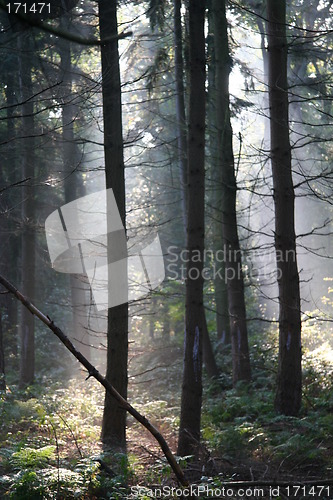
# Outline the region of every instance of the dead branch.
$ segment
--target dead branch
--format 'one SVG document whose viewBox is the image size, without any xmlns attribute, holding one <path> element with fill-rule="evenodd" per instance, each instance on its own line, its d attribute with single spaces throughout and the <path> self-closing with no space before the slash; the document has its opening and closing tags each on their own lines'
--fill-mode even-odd
<svg viewBox="0 0 333 500">
<path fill-rule="evenodd" d="M 36 316 L 51 330 L 82 365 L 87 369 L 88 373 L 87 379 L 91 377 L 95 378 L 106 390 L 110 394 L 117 400 L 119 404 L 149 431 L 158 442 L 165 456 L 176 476 L 180 484 L 188 487 L 188 483 L 181 468 L 177 462 L 166 441 L 157 428 L 153 426 L 147 418 L 139 413 L 126 399 L 122 397 L 112 385 L 75 347 L 69 339 L 60 328 L 56 326 L 50 318 L 42 313 L 34 304 L 10 283 L 7 279 L 0 275 L 0 283 L 22 303 L 32 314 Z"/>
</svg>

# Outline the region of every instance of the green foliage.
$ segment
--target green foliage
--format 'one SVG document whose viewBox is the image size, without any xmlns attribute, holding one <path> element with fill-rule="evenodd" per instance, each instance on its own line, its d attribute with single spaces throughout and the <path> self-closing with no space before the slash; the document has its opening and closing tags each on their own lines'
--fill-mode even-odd
<svg viewBox="0 0 333 500">
<path fill-rule="evenodd" d="M 22 500 L 35 499 L 33 500 L 43 499 L 45 491 L 39 482 L 37 473 L 34 471 L 29 471 L 18 475 L 15 479 L 12 490 L 10 493 L 9 497 L 15 499 Z"/>
<path fill-rule="evenodd" d="M 29 447 L 23 448 L 19 451 L 12 454 L 10 461 L 14 467 L 19 469 L 43 467 L 49 463 L 49 461 L 55 459 L 55 451 L 56 447 L 52 445 L 48 445 L 38 449 L 31 448 Z"/>
<path fill-rule="evenodd" d="M 289 435 L 285 436 L 285 441 L 281 443 L 274 447 L 274 450 L 276 458 L 283 458 L 287 457 L 290 461 L 290 457 L 297 456 L 297 460 L 301 460 L 304 464 L 305 460 L 307 460 L 311 463 L 312 460 L 318 461 L 321 457 L 323 449 L 322 447 L 317 447 L 315 444 L 313 439 L 309 439 L 309 436 L 296 433 L 297 434 Z"/>
<path fill-rule="evenodd" d="M 41 403 L 35 398 L 30 398 L 26 400 L 14 400 L 8 399 L 5 407 L 5 411 L 9 419 L 13 419 L 17 422 L 21 422 L 27 420 L 42 419 L 45 415 L 45 409 Z"/>
<path fill-rule="evenodd" d="M 28 471 L 20 473 L 14 478 L 10 491 L 10 498 L 22 500 L 29 499 L 53 499 L 55 493 L 60 497 L 65 498 L 82 498 L 85 490 L 84 485 L 84 479 L 81 475 L 69 470 L 61 468 L 50 468 L 48 469 L 40 469 L 36 471 Z"/>
<path fill-rule="evenodd" d="M 100 454 L 99 438 L 103 395 L 102 391 L 90 391 L 89 384 L 74 380 L 66 387 L 48 380 L 43 386 L 34 385 L 23 391 L 15 390 L 0 399 L 1 424 L 0 431 L 0 469 L 3 474 L 0 478 L 0 496 L 21 500 L 30 499 L 78 498 L 82 499 L 99 498 L 125 498 L 127 494 L 126 483 L 132 480 L 135 474 L 134 468 L 135 458 L 128 457 L 124 454 L 118 453 L 112 455 Z M 103 460 L 116 473 L 112 478 L 100 466 L 99 459 Z"/>
<path fill-rule="evenodd" d="M 25 391 L 14 390 L 0 399 L 2 422 L 0 437 L 0 465 L 3 469 L 3 475 L 0 481 L 0 495 L 16 499 L 40 498 L 51 499 L 57 495 L 61 498 L 106 498 L 119 499 L 128 497 L 128 486 L 139 483 L 161 485 L 172 478 L 170 468 L 164 459 L 158 460 L 146 467 L 137 453 L 132 451 L 127 455 L 120 453 L 100 453 L 99 437 L 103 398 L 102 391 L 91 390 L 91 383 L 72 381 L 66 387 L 45 380 L 44 386 L 31 386 Z M 329 366 L 321 359 L 314 360 L 308 352 L 304 360 L 305 399 L 300 418 L 279 416 L 275 414 L 273 407 L 275 368 L 275 347 L 268 334 L 265 343 L 259 344 L 256 338 L 251 339 L 257 347 L 253 356 L 254 370 L 254 381 L 250 384 L 240 384 L 234 389 L 230 388 L 230 375 L 222 374 L 221 378 L 206 385 L 202 423 L 202 436 L 210 452 L 232 463 L 241 463 L 258 460 L 284 470 L 292 469 L 299 466 L 313 468 L 315 463 L 325 472 L 333 465 L 330 450 L 332 446 L 333 406 L 332 380 L 329 374 Z M 179 408 L 177 384 L 168 386 L 170 374 L 163 371 L 159 376 L 164 379 L 153 386 L 144 384 L 133 386 L 131 398 L 142 412 L 165 434 L 167 440 L 177 435 Z M 144 366 L 152 366 L 166 362 L 159 349 L 155 349 L 144 357 Z M 140 424 L 131 422 L 129 430 L 130 442 L 138 443 L 140 439 L 145 443 Z M 107 473 L 99 464 L 100 459 L 113 471 L 114 475 Z M 156 398 L 162 393 L 164 399 Z M 134 371 L 141 371 L 137 365 Z M 181 463 L 188 462 L 188 456 Z"/>
<path fill-rule="evenodd" d="M 207 391 L 202 423 L 203 427 L 203 436 L 209 448 L 223 457 L 234 460 L 261 460 L 280 467 L 279 463 L 287 468 L 307 467 L 320 466 L 322 471 L 331 469 L 332 459 L 330 452 L 332 445 L 333 404 L 331 366 L 321 357 L 315 360 L 308 353 L 304 358 L 304 368 L 305 398 L 300 418 L 275 415 L 273 404 L 274 391 L 271 387 L 271 377 L 264 377 L 265 368 L 271 367 L 271 356 L 273 351 L 267 346 L 258 350 L 254 362 L 258 365 L 260 360 L 261 370 L 254 370 L 254 379 L 251 384 L 224 391 L 222 396 L 211 390 Z"/>
</svg>

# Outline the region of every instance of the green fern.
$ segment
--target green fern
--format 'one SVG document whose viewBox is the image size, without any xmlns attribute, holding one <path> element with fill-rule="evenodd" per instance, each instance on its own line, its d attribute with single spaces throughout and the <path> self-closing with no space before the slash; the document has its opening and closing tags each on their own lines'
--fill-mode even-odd
<svg viewBox="0 0 333 500">
<path fill-rule="evenodd" d="M 48 445 L 38 449 L 28 447 L 24 448 L 19 451 L 12 454 L 10 461 L 14 466 L 21 469 L 41 467 L 47 465 L 49 461 L 55 459 L 55 451 L 56 447 L 52 445 Z"/>
</svg>

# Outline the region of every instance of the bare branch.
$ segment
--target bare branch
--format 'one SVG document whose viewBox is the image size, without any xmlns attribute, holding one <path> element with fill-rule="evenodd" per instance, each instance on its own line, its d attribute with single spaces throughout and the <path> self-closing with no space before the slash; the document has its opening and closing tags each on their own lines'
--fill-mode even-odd
<svg viewBox="0 0 333 500">
<path fill-rule="evenodd" d="M 79 352 L 61 329 L 55 325 L 51 319 L 40 311 L 34 304 L 10 283 L 7 279 L 0 275 L 0 283 L 22 303 L 32 314 L 36 316 L 51 330 L 82 365 L 87 369 L 88 373 L 87 379 L 91 377 L 95 378 L 106 390 L 106 391 L 118 401 L 119 405 L 127 411 L 151 433 L 158 442 L 165 456 L 176 476 L 180 484 L 187 487 L 188 483 L 181 468 L 177 462 L 166 441 L 162 435 L 155 426 L 153 426 L 147 418 L 139 413 L 126 399 L 122 397 L 107 379 Z"/>
<path fill-rule="evenodd" d="M 11 184 L 6 186 L 5 187 L 0 189 L 0 193 L 13 187 L 15 187 L 24 183 L 27 181 L 31 180 L 31 177 L 28 177 L 24 179 Z"/>
<path fill-rule="evenodd" d="M 108 37 L 103 40 L 83 38 L 71 32 L 65 31 L 58 27 L 54 27 L 50 24 L 27 15 L 19 11 L 16 13 L 11 15 L 24 22 L 28 24 L 29 26 L 38 28 L 43 31 L 54 35 L 72 42 L 87 46 L 100 46 L 112 41 L 117 40 L 123 39 L 127 37 L 132 36 L 133 32 L 123 32 L 117 35 L 112 36 Z M 8 13 L 8 9 L 6 5 L 4 0 L 0 0 L 0 9 L 1 9 Z"/>
</svg>

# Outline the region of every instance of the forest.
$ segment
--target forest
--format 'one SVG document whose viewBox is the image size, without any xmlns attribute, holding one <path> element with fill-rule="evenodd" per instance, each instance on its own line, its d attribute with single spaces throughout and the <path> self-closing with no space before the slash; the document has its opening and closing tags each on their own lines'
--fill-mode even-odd
<svg viewBox="0 0 333 500">
<path fill-rule="evenodd" d="M 30 499 L 215 498 L 228 499 L 333 499 L 333 268 L 332 264 L 333 196 L 333 0 L 51 0 L 47 2 L 0 0 L 0 499 Z"/>
</svg>

